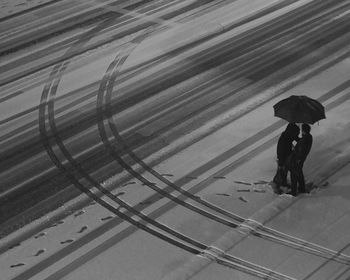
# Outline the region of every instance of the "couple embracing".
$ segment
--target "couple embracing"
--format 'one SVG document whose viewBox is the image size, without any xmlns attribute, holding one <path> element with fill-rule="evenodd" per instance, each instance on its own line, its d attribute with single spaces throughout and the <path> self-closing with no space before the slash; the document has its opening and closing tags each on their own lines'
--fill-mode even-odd
<svg viewBox="0 0 350 280">
<path fill-rule="evenodd" d="M 311 129 L 310 125 L 304 123 L 301 127 L 301 136 L 299 139 L 300 129 L 295 123 L 289 123 L 284 131 L 279 138 L 277 146 L 277 157 L 278 167 L 277 172 L 273 180 L 276 185 L 278 193 L 282 193 L 281 186 L 288 186 L 287 181 L 288 170 L 290 172 L 291 182 L 291 193 L 294 197 L 299 193 L 306 193 L 304 174 L 303 173 L 303 166 L 307 156 L 311 149 L 313 138 L 310 133 Z"/>
</svg>

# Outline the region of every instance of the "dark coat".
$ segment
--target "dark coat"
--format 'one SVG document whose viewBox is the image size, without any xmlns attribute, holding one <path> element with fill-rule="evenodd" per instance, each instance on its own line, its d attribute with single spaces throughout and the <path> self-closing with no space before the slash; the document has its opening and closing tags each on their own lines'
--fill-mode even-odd
<svg viewBox="0 0 350 280">
<path fill-rule="evenodd" d="M 307 133 L 308 134 L 304 134 L 299 140 L 295 147 L 295 156 L 296 160 L 301 162 L 303 164 L 306 159 L 306 158 L 309 153 L 310 152 L 313 141 L 313 138 L 311 134 Z"/>
<path fill-rule="evenodd" d="M 277 148 L 277 154 L 278 164 L 280 165 L 284 165 L 288 156 L 292 153 L 293 145 L 293 141 L 296 140 L 294 135 L 294 137 L 285 131 L 283 131 L 278 141 Z"/>
</svg>

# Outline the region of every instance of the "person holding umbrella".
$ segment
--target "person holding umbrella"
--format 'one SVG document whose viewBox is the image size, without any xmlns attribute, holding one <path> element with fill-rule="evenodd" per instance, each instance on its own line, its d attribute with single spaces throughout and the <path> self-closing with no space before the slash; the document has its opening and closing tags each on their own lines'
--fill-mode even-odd
<svg viewBox="0 0 350 280">
<path fill-rule="evenodd" d="M 293 165 L 291 169 L 291 185 L 292 189 L 291 193 L 294 197 L 299 193 L 306 193 L 304 174 L 303 173 L 303 166 L 306 159 L 310 151 L 312 146 L 313 138 L 310 133 L 311 129 L 310 125 L 303 123 L 302 126 L 302 137 L 298 141 L 293 152 L 295 157 L 293 157 L 294 161 Z"/>
<path fill-rule="evenodd" d="M 277 162 L 278 166 L 276 174 L 273 180 L 276 185 L 277 193 L 282 193 L 280 187 L 283 186 L 287 186 L 287 177 L 288 173 L 287 160 L 291 154 L 293 150 L 293 142 L 299 140 L 298 136 L 300 131 L 299 127 L 293 123 L 289 123 L 286 128 L 282 133 L 279 138 L 277 145 Z"/>
<path fill-rule="evenodd" d="M 301 193 L 306 191 L 305 186 L 305 181 L 303 173 L 303 165 L 308 154 L 309 154 L 313 140 L 311 133 L 310 135 L 311 128 L 309 124 L 313 124 L 318 121 L 326 118 L 324 106 L 317 100 L 304 95 L 293 95 L 276 103 L 273 107 L 275 116 L 283 119 L 291 123 L 302 123 L 302 137 L 298 140 L 294 151 L 288 157 L 285 164 L 291 173 L 292 189 L 291 194 L 296 196 L 298 192 Z"/>
</svg>

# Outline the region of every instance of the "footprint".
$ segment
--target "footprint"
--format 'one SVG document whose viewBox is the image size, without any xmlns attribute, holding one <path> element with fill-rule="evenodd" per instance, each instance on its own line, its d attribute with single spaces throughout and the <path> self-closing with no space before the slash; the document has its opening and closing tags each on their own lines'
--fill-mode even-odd
<svg viewBox="0 0 350 280">
<path fill-rule="evenodd" d="M 94 201 L 91 202 L 87 205 L 91 206 L 96 204 L 96 202 Z"/>
<path fill-rule="evenodd" d="M 38 250 L 36 254 L 33 256 L 39 256 L 40 255 L 46 251 L 45 249 L 42 249 Z"/>
<path fill-rule="evenodd" d="M 261 184 L 268 184 L 269 182 L 262 180 L 260 180 L 253 183 L 254 184 L 256 185 Z"/>
<path fill-rule="evenodd" d="M 49 227 L 49 228 L 56 227 L 59 225 L 65 223 L 63 222 L 65 221 L 61 220 L 55 223 L 50 226 Z"/>
<path fill-rule="evenodd" d="M 62 244 L 65 244 L 74 242 L 74 240 L 70 239 L 67 240 L 59 242 Z"/>
<path fill-rule="evenodd" d="M 239 197 L 239 201 L 240 200 L 247 203 L 249 201 L 247 200 L 243 197 Z"/>
<path fill-rule="evenodd" d="M 47 227 L 50 228 L 57 227 L 58 225 L 59 224 L 56 223 L 52 224 L 49 226 Z"/>
<path fill-rule="evenodd" d="M 266 191 L 261 189 L 254 189 L 254 192 L 263 193 L 267 192 Z"/>
<path fill-rule="evenodd" d="M 102 220 L 100 221 L 104 221 L 114 218 L 112 216 L 108 216 L 100 219 Z"/>
<path fill-rule="evenodd" d="M 216 195 L 227 196 L 231 196 L 229 194 L 223 193 L 216 193 Z"/>
<path fill-rule="evenodd" d="M 250 192 L 250 189 L 237 189 L 237 192 Z"/>
<path fill-rule="evenodd" d="M 226 179 L 226 177 L 224 176 L 215 176 L 212 178 L 217 179 Z"/>
<path fill-rule="evenodd" d="M 81 233 L 88 229 L 88 226 L 84 226 L 76 233 Z"/>
<path fill-rule="evenodd" d="M 236 183 L 246 185 L 251 185 L 251 184 L 246 182 L 240 181 L 233 181 Z"/>
<path fill-rule="evenodd" d="M 13 268 L 18 267 L 25 265 L 25 263 L 19 263 L 17 264 L 12 265 L 9 267 Z"/>
<path fill-rule="evenodd" d="M 124 187 L 130 185 L 136 184 L 136 182 L 132 181 L 130 182 L 128 182 L 122 185 L 122 187 Z"/>
<path fill-rule="evenodd" d="M 152 203 L 152 201 L 144 201 L 139 203 L 141 205 L 148 205 Z"/>
<path fill-rule="evenodd" d="M 36 239 L 38 239 L 38 238 L 46 235 L 46 232 L 42 232 L 33 237 Z"/>
<path fill-rule="evenodd" d="M 174 175 L 173 174 L 169 174 L 165 173 L 166 174 L 161 174 L 161 176 L 169 177 L 173 177 Z"/>
<path fill-rule="evenodd" d="M 83 210 L 80 211 L 74 214 L 74 217 L 77 217 L 84 214 L 86 212 Z"/>
<path fill-rule="evenodd" d="M 113 196 L 117 197 L 125 194 L 125 192 L 120 192 L 116 194 Z"/>
<path fill-rule="evenodd" d="M 21 243 L 16 243 L 8 247 L 8 249 L 12 249 L 21 245 Z"/>
</svg>

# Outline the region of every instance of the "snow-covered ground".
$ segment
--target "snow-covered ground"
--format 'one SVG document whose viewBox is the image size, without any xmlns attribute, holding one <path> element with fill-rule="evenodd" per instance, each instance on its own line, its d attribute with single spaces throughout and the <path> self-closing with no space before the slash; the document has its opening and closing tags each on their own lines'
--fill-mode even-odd
<svg viewBox="0 0 350 280">
<path fill-rule="evenodd" d="M 237 120 L 225 126 L 154 167 L 156 171 L 185 190 L 189 190 L 200 198 L 246 219 L 236 230 L 162 199 L 144 209 L 143 213 L 151 216 L 158 221 L 203 243 L 255 264 L 279 272 L 282 276 L 277 279 L 350 280 L 350 239 L 348 233 L 350 229 L 350 151 L 349 147 L 350 111 L 349 84 L 350 59 L 346 58 L 324 71 L 263 104 Z M 0 255 L 0 270 L 3 278 L 20 280 L 24 279 L 43 280 L 64 279 L 68 280 L 93 279 L 209 279 L 260 279 L 256 276 L 220 265 L 204 254 L 195 256 L 122 222 L 100 205 L 92 203 L 18 244 Z M 285 123 L 273 117 L 272 107 L 277 101 L 292 94 L 304 94 L 322 101 L 326 108 L 327 119 L 311 127 L 315 142 L 304 168 L 307 180 L 315 182 L 318 187 L 312 194 L 304 194 L 295 198 L 287 195 L 277 196 L 268 184 L 275 172 L 275 147 L 277 138 L 284 128 Z M 140 201 L 151 197 L 152 191 L 137 180 L 132 180 L 114 192 L 118 197 L 134 206 Z M 250 234 L 252 229 L 262 224 L 295 239 L 300 239 L 301 243 L 283 244 Z M 2 240 L 2 246 L 61 211 L 65 211 L 70 205 L 65 206 Z M 7 13 L 42 2 L 28 1 L 1 1 L 7 8 Z M 259 94 L 257 100 L 249 100 L 239 108 L 224 114 L 234 114 L 265 97 L 270 96 L 281 89 L 271 88 Z M 161 185 L 161 181 L 148 174 L 144 174 L 149 180 Z M 134 62 L 145 57 L 135 52 Z M 346 260 L 346 265 L 338 260 L 339 255 Z M 148 42 L 138 50 L 149 47 Z"/>
<path fill-rule="evenodd" d="M 256 140 L 255 144 L 238 151 L 231 148 L 279 121 L 272 114 L 272 106 L 278 99 L 294 94 L 307 91 L 313 98 L 318 98 L 347 81 L 350 63 L 347 59 L 258 108 L 250 113 L 155 167 L 160 174 L 168 174 L 170 181 L 177 182 L 186 177 L 191 177 L 183 187 L 188 190 L 197 188 L 196 195 L 230 212 L 303 240 L 303 245 L 297 249 L 254 237 L 239 237 L 237 241 L 231 234 L 237 234 L 237 230 L 226 227 L 178 206 L 160 216 L 156 220 L 207 244 L 227 250 L 230 254 L 290 276 L 294 279 L 311 279 L 315 280 L 348 279 L 350 273 L 346 265 L 331 260 L 332 256 L 320 257 L 307 251 L 310 243 L 327 249 L 335 255 L 339 252 L 350 256 L 348 231 L 350 219 L 349 161 L 350 155 L 348 146 L 350 110 L 349 93 L 345 90 L 324 101 L 327 111 L 327 119 L 313 126 L 314 145 L 305 166 L 305 173 L 308 180 L 318 182 L 319 186 L 311 195 L 302 195 L 296 198 L 289 196 L 276 196 L 268 184 L 275 171 L 275 141 L 269 140 L 276 138 L 284 128 L 282 123 L 279 129 Z M 196 257 L 156 239 L 141 231 L 135 233 L 121 242 L 119 232 L 135 230 L 124 223 L 113 226 L 114 215 L 98 205 L 90 205 L 48 228 L 0 256 L 1 271 L 10 279 L 23 279 L 15 277 L 28 269 L 33 275 L 32 279 L 159 279 L 165 276 L 171 279 L 183 279 L 178 275 L 192 275 L 197 268 L 200 272 L 192 279 L 220 279 L 257 279 L 244 273 L 225 268 L 213 262 L 202 262 L 202 257 Z M 135 179 L 114 193 L 131 204 L 151 195 L 151 191 Z M 163 199 L 143 211 L 149 215 L 158 208 L 168 204 Z M 43 270 L 36 271 L 37 266 L 50 256 L 54 261 L 48 261 Z M 204 163 L 209 164 L 213 161 L 220 161 L 207 170 L 200 171 Z M 87 243 L 81 241 L 84 237 L 91 241 Z M 160 185 L 151 175 L 149 179 Z M 69 243 L 78 244 L 69 249 Z"/>
</svg>

